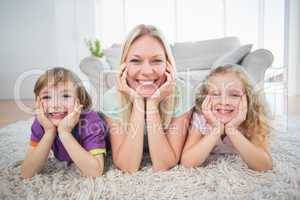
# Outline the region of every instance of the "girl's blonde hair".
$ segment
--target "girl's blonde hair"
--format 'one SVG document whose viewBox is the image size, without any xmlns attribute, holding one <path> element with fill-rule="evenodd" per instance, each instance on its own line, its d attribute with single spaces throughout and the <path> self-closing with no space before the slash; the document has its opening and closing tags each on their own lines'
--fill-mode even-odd
<svg viewBox="0 0 300 200">
<path fill-rule="evenodd" d="M 196 104 L 195 109 L 197 112 L 201 112 L 201 105 L 205 98 L 208 93 L 208 89 L 209 85 L 208 82 L 210 78 L 214 76 L 223 74 L 232 73 L 236 74 L 241 81 L 244 87 L 245 92 L 247 99 L 247 114 L 246 119 L 241 125 L 242 130 L 245 131 L 245 135 L 249 140 L 258 145 L 263 146 L 267 140 L 269 136 L 270 130 L 269 121 L 267 117 L 267 106 L 264 97 L 264 93 L 259 90 L 256 90 L 252 81 L 249 77 L 246 71 L 240 67 L 235 65 L 224 65 L 226 66 L 221 66 L 211 71 L 209 75 L 205 78 L 203 83 L 199 89 L 196 98 Z"/>
<path fill-rule="evenodd" d="M 72 72 L 64 68 L 60 67 L 56 67 L 46 71 L 45 73 L 40 76 L 35 84 L 34 89 L 35 98 L 37 99 L 42 89 L 50 85 L 52 86 L 56 86 L 61 83 L 65 83 L 69 81 L 73 83 L 76 88 L 77 97 L 78 97 L 80 104 L 82 104 L 84 109 L 88 109 L 91 107 L 92 103 L 90 95 L 89 95 L 84 86 L 82 82 L 78 76 Z"/>
<path fill-rule="evenodd" d="M 166 60 L 170 63 L 176 73 L 175 61 L 170 47 L 168 43 L 163 35 L 160 30 L 155 27 L 156 26 L 140 24 L 133 29 L 128 35 L 123 45 L 121 58 L 120 62 L 120 66 L 126 61 L 130 47 L 137 39 L 143 36 L 148 35 L 156 39 L 163 45 L 166 56 Z M 175 90 L 173 90 L 170 96 L 165 100 L 163 109 L 160 106 L 159 110 L 162 121 L 163 127 L 168 127 L 171 121 L 172 116 L 172 112 L 175 106 Z M 122 112 L 122 125 L 126 131 L 128 124 L 128 120 L 132 109 L 132 105 L 128 97 L 121 92 L 120 91 L 118 95 L 120 98 L 121 105 L 123 109 L 125 105 L 129 107 Z"/>
</svg>

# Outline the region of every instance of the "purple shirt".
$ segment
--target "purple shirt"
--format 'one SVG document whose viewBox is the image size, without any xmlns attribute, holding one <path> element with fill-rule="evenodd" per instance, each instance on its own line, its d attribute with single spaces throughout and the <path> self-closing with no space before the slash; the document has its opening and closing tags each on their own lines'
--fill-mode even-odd
<svg viewBox="0 0 300 200">
<path fill-rule="evenodd" d="M 106 145 L 105 144 L 105 138 L 107 131 L 106 125 L 103 119 L 99 115 L 99 113 L 91 111 L 80 113 L 80 117 L 79 121 L 72 131 L 72 134 L 79 144 L 87 151 L 91 152 L 92 155 L 96 155 L 107 152 L 105 150 Z M 73 162 L 63 145 L 60 139 L 58 133 L 52 145 L 52 149 L 55 157 L 61 161 L 66 161 Z M 42 138 L 44 134 L 44 130 L 39 122 L 36 117 L 31 127 L 31 146 L 36 146 Z"/>
</svg>

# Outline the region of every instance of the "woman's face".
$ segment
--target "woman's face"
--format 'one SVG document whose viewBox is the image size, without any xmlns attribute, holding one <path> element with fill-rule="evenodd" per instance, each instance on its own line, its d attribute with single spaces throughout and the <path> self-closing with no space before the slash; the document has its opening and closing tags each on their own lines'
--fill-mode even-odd
<svg viewBox="0 0 300 200">
<path fill-rule="evenodd" d="M 40 92 L 39 96 L 44 109 L 46 115 L 51 122 L 56 126 L 57 126 L 60 121 L 68 114 L 72 112 L 74 109 L 75 102 L 77 98 L 76 91 L 76 89 L 73 83 L 69 82 L 65 83 L 60 83 L 56 86 L 48 86 L 42 89 Z"/>
<path fill-rule="evenodd" d="M 139 38 L 135 41 L 133 43 L 129 49 L 127 57 L 125 61 L 127 64 L 127 79 L 128 85 L 136 91 L 140 96 L 144 97 L 148 97 L 152 96 L 157 89 L 165 82 L 166 78 L 165 74 L 166 70 L 167 63 L 165 51 L 163 46 L 159 40 L 153 37 L 148 35 L 144 35 Z"/>
<path fill-rule="evenodd" d="M 212 105 L 212 111 L 215 116 L 223 123 L 227 123 L 233 119 L 237 115 L 240 101 L 243 94 L 244 89 L 242 81 L 238 78 L 236 74 L 232 73 L 226 73 L 222 74 L 218 74 L 209 78 L 208 83 L 208 93 L 211 97 Z"/>
</svg>

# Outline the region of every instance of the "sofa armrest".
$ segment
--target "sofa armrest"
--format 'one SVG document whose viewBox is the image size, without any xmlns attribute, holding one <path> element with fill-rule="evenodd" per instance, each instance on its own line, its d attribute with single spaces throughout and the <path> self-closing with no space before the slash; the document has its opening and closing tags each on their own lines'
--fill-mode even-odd
<svg viewBox="0 0 300 200">
<path fill-rule="evenodd" d="M 264 81 L 264 77 L 266 69 L 272 65 L 274 57 L 272 53 L 269 51 L 265 49 L 257 49 L 249 54 L 241 61 L 241 65 L 244 67 L 251 77 L 253 81 L 257 84 L 262 84 Z"/>
<path fill-rule="evenodd" d="M 93 109 L 97 111 L 101 110 L 100 109 L 102 98 L 105 91 L 109 89 L 112 85 L 111 81 L 113 72 L 109 72 L 111 71 L 109 65 L 105 63 L 106 62 L 102 60 L 97 58 L 91 57 L 87 57 L 81 61 L 80 66 L 79 66 L 81 71 L 88 77 L 90 84 L 91 88 L 90 89 L 90 94 L 93 100 Z"/>
</svg>

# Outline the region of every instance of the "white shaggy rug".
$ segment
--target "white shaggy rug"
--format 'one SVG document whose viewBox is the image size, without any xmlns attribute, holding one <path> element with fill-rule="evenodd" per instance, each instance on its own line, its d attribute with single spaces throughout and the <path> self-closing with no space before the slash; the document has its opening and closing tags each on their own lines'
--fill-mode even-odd
<svg viewBox="0 0 300 200">
<path fill-rule="evenodd" d="M 105 175 L 94 180 L 82 177 L 77 169 L 73 166 L 68 166 L 64 163 L 58 163 L 52 156 L 49 160 L 47 166 L 42 173 L 28 180 L 24 180 L 20 179 L 20 164 L 25 154 L 26 145 L 28 144 L 30 129 L 32 119 L 25 121 L 20 121 L 0 129 L 0 199 L 85 199 L 89 200 L 96 199 L 215 199 L 300 199 L 300 117 L 290 117 L 288 132 L 274 131 L 274 136 L 271 145 L 271 150 L 274 161 L 274 170 L 262 173 L 253 171 L 247 168 L 239 156 L 232 155 L 222 156 L 217 159 L 212 159 L 207 163 L 205 167 L 199 167 L 195 169 L 186 169 L 182 166 L 178 166 L 166 172 L 153 172 L 147 159 L 143 162 L 143 168 L 138 172 L 131 175 L 122 173 L 112 165 L 110 159 L 108 159 L 108 168 Z"/>
</svg>

